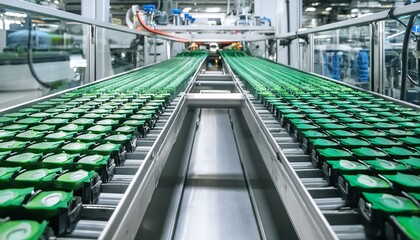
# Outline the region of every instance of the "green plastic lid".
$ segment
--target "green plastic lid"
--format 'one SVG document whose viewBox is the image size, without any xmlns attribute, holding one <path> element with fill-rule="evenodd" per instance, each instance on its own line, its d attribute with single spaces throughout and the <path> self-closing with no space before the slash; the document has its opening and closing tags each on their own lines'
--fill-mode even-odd
<svg viewBox="0 0 420 240">
<path fill-rule="evenodd" d="M 96 154 L 92 155 L 88 155 L 78 160 L 77 164 L 95 165 L 103 165 L 107 164 L 107 163 L 110 158 L 109 154 L 108 156 L 107 156 Z"/>
<path fill-rule="evenodd" d="M 400 138 L 399 139 L 399 140 L 405 143 L 405 144 L 417 146 L 418 145 L 420 145 L 420 138 L 407 136 L 408 137 Z"/>
<path fill-rule="evenodd" d="M 21 167 L 0 167 L 0 180 L 9 180 L 13 174 L 14 174 L 19 171 L 20 171 Z"/>
<path fill-rule="evenodd" d="M 397 122 L 397 126 L 398 125 L 405 128 L 420 128 L 420 123 L 412 122 Z"/>
<path fill-rule="evenodd" d="M 0 191 L 0 207 L 20 206 L 23 202 L 27 196 L 28 195 L 33 193 L 34 188 L 30 187 L 31 188 L 12 188 L 1 190 Z"/>
<path fill-rule="evenodd" d="M 103 133 L 99 134 L 91 133 L 86 133 L 88 134 L 83 134 L 76 137 L 75 139 L 82 141 L 89 142 L 94 142 L 100 140 L 104 135 Z"/>
<path fill-rule="evenodd" d="M 333 130 L 341 129 L 345 129 L 348 127 L 346 126 L 341 124 L 333 123 L 328 123 L 326 124 L 320 124 L 320 127 L 324 129 Z"/>
<path fill-rule="evenodd" d="M 338 118 L 346 118 L 353 117 L 353 115 L 351 114 L 346 113 L 342 112 L 337 112 L 339 113 L 331 113 L 332 116 Z"/>
<path fill-rule="evenodd" d="M 54 154 L 47 157 L 42 160 L 42 163 L 55 164 L 62 164 L 73 163 L 74 159 L 80 155 L 78 154 L 74 154 L 61 153 L 57 154 Z"/>
<path fill-rule="evenodd" d="M 112 119 L 117 120 L 124 119 L 126 118 L 126 114 L 117 114 L 113 113 L 115 114 L 109 114 L 103 117 L 106 119 Z"/>
<path fill-rule="evenodd" d="M 420 169 L 420 158 L 414 157 L 408 157 L 410 158 L 398 160 L 398 162 L 399 162 L 410 165 L 412 167 L 410 168 L 416 169 Z"/>
<path fill-rule="evenodd" d="M 370 143 L 364 140 L 356 138 L 342 138 L 337 140 L 345 147 L 358 147 L 369 146 L 370 144 Z"/>
<path fill-rule="evenodd" d="M 348 128 L 357 130 L 364 129 L 372 129 L 373 127 L 372 125 L 361 123 L 347 123 L 346 125 Z"/>
<path fill-rule="evenodd" d="M 139 114 L 146 115 L 153 114 L 151 115 L 155 114 L 155 111 L 153 111 L 141 109 L 141 110 L 136 113 Z"/>
<path fill-rule="evenodd" d="M 398 125 L 390 123 L 386 123 L 383 122 L 379 123 L 375 123 L 371 124 L 376 128 L 381 129 L 394 129 L 399 127 Z"/>
<path fill-rule="evenodd" d="M 87 129 L 87 130 L 94 133 L 106 133 L 111 131 L 112 129 L 112 127 L 110 126 L 100 125 L 96 125 L 94 126 Z"/>
<path fill-rule="evenodd" d="M 1 240 L 13 240 L 17 239 L 26 240 L 30 240 L 41 239 L 42 235 L 43 235 L 47 228 L 48 222 L 44 221 L 40 223 L 35 221 L 25 220 L 17 220 L 13 221 L 9 221 L 0 223 L 0 233 L 2 233 Z"/>
<path fill-rule="evenodd" d="M 79 153 L 82 152 L 86 151 L 95 143 L 89 142 L 91 143 L 79 142 L 72 142 L 63 146 L 61 149 L 67 152 Z"/>
<path fill-rule="evenodd" d="M 55 191 L 45 191 L 40 193 L 33 198 L 26 204 L 23 206 L 27 209 L 32 210 L 56 210 L 61 208 L 66 209 L 68 208 L 68 203 L 72 200 L 73 196 L 73 192 Z"/>
<path fill-rule="evenodd" d="M 57 125 L 67 124 L 69 120 L 70 119 L 58 118 L 52 118 L 50 119 L 44 120 L 42 123 L 44 124 Z"/>
<path fill-rule="evenodd" d="M 294 124 L 310 124 L 311 122 L 310 120 L 298 118 L 296 119 L 290 119 L 290 123 L 291 122 Z"/>
<path fill-rule="evenodd" d="M 315 147 L 330 148 L 334 147 L 338 147 L 340 145 L 336 142 L 328 139 L 321 138 L 317 138 L 319 139 L 312 139 L 311 142 Z"/>
<path fill-rule="evenodd" d="M 117 114 L 131 114 L 135 111 L 127 109 L 126 109 L 118 109 L 120 110 L 116 110 L 112 113 Z"/>
<path fill-rule="evenodd" d="M 38 161 L 42 156 L 42 154 L 30 153 L 20 153 L 22 154 L 17 154 L 9 157 L 4 161 L 8 162 L 19 163 L 23 164 L 28 163 L 34 163 Z"/>
<path fill-rule="evenodd" d="M 375 149 L 365 147 L 361 147 L 361 148 L 352 149 L 353 154 L 360 157 L 368 157 L 375 158 L 386 157 L 387 155 L 386 153 Z"/>
<path fill-rule="evenodd" d="M 114 126 L 119 124 L 119 121 L 118 120 L 110 119 L 102 119 L 104 120 L 100 120 L 96 122 L 96 124 L 106 126 Z"/>
<path fill-rule="evenodd" d="M 342 130 L 327 130 L 326 132 L 330 135 L 334 137 L 357 137 L 358 134 L 350 131 Z"/>
<path fill-rule="evenodd" d="M 65 141 L 56 141 L 52 142 L 46 141 L 45 142 L 41 142 L 33 144 L 27 147 L 27 149 L 39 152 L 43 152 L 48 151 L 55 150 L 61 146 L 64 142 Z"/>
<path fill-rule="evenodd" d="M 416 216 L 392 216 L 391 218 L 401 231 L 403 231 L 408 238 L 406 239 L 420 239 L 420 231 L 418 230 L 420 225 L 420 217 Z"/>
<path fill-rule="evenodd" d="M 321 119 L 328 118 L 331 116 L 327 114 L 317 113 L 309 113 L 311 114 L 307 114 L 308 118 L 313 119 Z"/>
<path fill-rule="evenodd" d="M 419 116 L 420 114 L 420 112 L 416 111 L 403 111 L 402 114 L 408 116 Z"/>
<path fill-rule="evenodd" d="M 369 142 L 374 145 L 380 147 L 400 146 L 403 145 L 403 142 L 397 140 L 381 137 L 377 137 L 369 139 Z"/>
<path fill-rule="evenodd" d="M 2 116 L 1 118 L 0 116 L 0 126 L 3 124 L 11 123 L 17 119 L 17 118 L 6 117 Z"/>
<path fill-rule="evenodd" d="M 390 213 L 412 212 L 416 212 L 420 211 L 420 208 L 411 200 L 407 198 L 399 196 L 389 195 L 391 194 L 375 193 L 362 193 L 366 200 L 372 204 L 372 208 L 375 209 Z"/>
<path fill-rule="evenodd" d="M 126 120 L 128 121 L 124 121 L 122 125 L 131 126 L 140 126 L 144 125 L 145 121 L 143 120 Z"/>
<path fill-rule="evenodd" d="M 59 113 L 61 114 L 54 115 L 53 118 L 57 118 L 72 119 L 78 118 L 79 114 L 73 113 Z"/>
<path fill-rule="evenodd" d="M 140 114 L 135 114 L 137 115 L 132 115 L 130 118 L 130 119 L 141 120 L 147 121 L 151 119 L 152 117 L 152 115 L 150 114 L 146 115 Z"/>
<path fill-rule="evenodd" d="M 378 116 L 378 114 L 370 112 L 361 112 L 357 113 L 358 116 L 363 117 L 371 117 Z"/>
<path fill-rule="evenodd" d="M 337 122 L 337 120 L 328 118 L 319 118 L 312 120 L 315 122 L 313 123 L 320 124 L 335 123 Z"/>
<path fill-rule="evenodd" d="M 364 162 L 369 165 L 374 169 L 378 171 L 404 171 L 408 170 L 408 167 L 406 165 L 396 162 L 386 160 L 382 159 L 377 159 L 375 160 L 365 160 Z"/>
<path fill-rule="evenodd" d="M 89 111 L 89 108 L 82 108 L 82 106 L 81 106 L 77 108 L 72 108 L 67 111 L 70 113 L 74 113 L 78 115 L 81 114 L 83 114 Z"/>
<path fill-rule="evenodd" d="M 361 135 L 359 136 L 366 137 L 375 137 L 386 136 L 386 133 L 385 133 L 381 131 L 365 129 L 357 132 Z"/>
<path fill-rule="evenodd" d="M 103 114 L 108 114 L 112 112 L 112 111 L 111 109 L 107 109 L 97 108 L 99 109 L 95 109 L 90 112 L 90 113 Z"/>
<path fill-rule="evenodd" d="M 319 131 L 311 130 L 307 130 L 309 131 L 303 131 L 302 133 L 305 137 L 306 138 L 326 138 L 329 136 L 324 133 Z"/>
<path fill-rule="evenodd" d="M 68 140 L 72 139 L 76 132 L 70 132 L 60 131 L 58 132 L 52 133 L 45 136 L 44 138 L 47 140 L 57 141 L 64 140 Z"/>
<path fill-rule="evenodd" d="M 305 118 L 305 115 L 303 114 L 289 113 L 291 114 L 287 114 L 283 116 L 288 119 L 301 118 Z"/>
<path fill-rule="evenodd" d="M 343 123 L 358 123 L 362 122 L 362 120 L 357 118 L 351 117 L 347 118 L 339 118 L 339 121 Z"/>
<path fill-rule="evenodd" d="M 326 162 L 330 164 L 331 164 L 332 168 L 335 169 L 342 171 L 350 171 L 355 172 L 366 171 L 370 169 L 365 165 L 357 161 L 341 160 L 330 160 Z"/>
<path fill-rule="evenodd" d="M 345 150 L 332 148 L 328 148 L 324 149 L 318 150 L 320 156 L 323 156 L 327 158 L 347 158 L 352 156 L 353 155 L 349 152 Z"/>
<path fill-rule="evenodd" d="M 7 125 L 0 128 L 4 130 L 16 131 L 20 130 L 24 130 L 28 128 L 28 125 L 20 124 L 9 124 L 11 125 Z"/>
<path fill-rule="evenodd" d="M 386 117 L 397 117 L 398 115 L 397 113 L 389 112 L 378 112 L 378 115 Z"/>
<path fill-rule="evenodd" d="M 60 113 L 66 111 L 66 108 L 49 108 L 51 109 L 47 109 L 43 112 L 50 113 Z"/>
<path fill-rule="evenodd" d="M 297 124 L 296 127 L 296 129 L 303 130 L 310 130 L 317 129 L 318 127 L 318 126 L 311 124 Z"/>
<path fill-rule="evenodd" d="M 38 131 L 42 132 L 54 130 L 56 127 L 53 125 L 44 124 L 41 124 L 33 126 L 29 129 L 32 130 Z"/>
<path fill-rule="evenodd" d="M 92 178 L 97 174 L 97 173 L 93 171 L 77 170 L 78 171 L 74 171 L 65 173 L 57 178 L 56 181 L 55 185 L 59 188 L 72 191 L 72 190 L 76 190 L 82 187 L 84 183 L 90 183 Z"/>
<path fill-rule="evenodd" d="M 18 131 L 12 131 L 0 130 L 0 140 L 3 139 L 9 139 L 13 137 L 14 137 L 17 132 Z"/>
<path fill-rule="evenodd" d="M 15 118 L 19 118 L 24 117 L 28 115 L 28 113 L 22 112 L 15 112 L 11 113 L 8 113 L 3 115 L 4 117 Z"/>
<path fill-rule="evenodd" d="M 383 130 L 389 135 L 394 136 L 408 136 L 415 135 L 415 133 L 411 131 L 404 130 L 398 129 L 391 129 L 387 130 Z"/>
<path fill-rule="evenodd" d="M 90 125 L 94 123 L 95 121 L 95 119 L 89 118 L 91 119 L 87 118 L 80 118 L 76 119 L 71 122 L 72 124 L 81 125 Z"/>
<path fill-rule="evenodd" d="M 121 145 L 120 144 L 112 143 L 104 143 L 106 144 L 102 144 L 94 148 L 93 150 L 95 153 L 104 154 L 109 154 L 114 151 L 118 151 Z"/>
<path fill-rule="evenodd" d="M 399 147 L 393 147 L 389 148 L 383 148 L 381 149 L 389 154 L 389 155 L 394 156 L 403 156 L 401 157 L 407 156 L 405 157 L 414 156 L 420 156 L 420 153 L 416 151 L 410 149 Z"/>
<path fill-rule="evenodd" d="M 59 128 L 60 131 L 71 132 L 80 132 L 84 130 L 84 126 L 82 125 L 78 125 L 71 123 L 73 124 L 69 124 Z"/>
<path fill-rule="evenodd" d="M 416 189 L 420 188 L 420 176 L 413 175 L 409 174 L 400 173 L 396 173 L 396 175 L 385 175 L 383 176 L 392 182 L 395 183 L 404 187 L 411 188 L 416 188 Z"/>
<path fill-rule="evenodd" d="M 99 119 L 103 117 L 103 114 L 91 113 L 90 113 L 83 115 L 82 118 L 91 119 Z"/>
<path fill-rule="evenodd" d="M 376 117 L 363 117 L 363 121 L 364 121 L 368 123 L 373 123 L 388 122 L 388 119 L 384 118 Z"/>
<path fill-rule="evenodd" d="M 44 134 L 46 133 L 37 131 L 31 130 L 27 130 L 27 131 L 17 134 L 16 137 L 17 139 L 28 140 L 33 140 L 38 139 L 44 136 Z"/>
<path fill-rule="evenodd" d="M 122 126 L 118 128 L 114 131 L 118 133 L 131 134 L 137 131 L 138 130 L 134 127 L 130 126 Z"/>
<path fill-rule="evenodd" d="M 12 141 L 8 141 L 0 142 L 0 151 L 10 151 L 22 149 L 29 143 L 23 141 L 11 140 Z"/>
<path fill-rule="evenodd" d="M 122 143 L 126 141 L 131 139 L 132 135 L 130 134 L 114 134 L 116 135 L 111 135 L 105 138 L 105 141 L 108 141 L 114 143 Z"/>
<path fill-rule="evenodd" d="M 50 169 L 44 168 L 40 168 L 42 169 L 29 170 L 22 173 L 18 175 L 15 179 L 17 181 L 26 181 L 33 182 L 44 181 L 48 181 L 52 180 L 55 176 L 55 174 L 61 171 L 63 169 L 59 168 Z"/>
<path fill-rule="evenodd" d="M 366 189 L 389 189 L 391 188 L 391 184 L 390 184 L 386 181 L 380 178 L 363 174 L 360 174 L 356 175 L 343 175 L 343 178 L 346 179 L 350 186 L 358 188 Z"/>
<path fill-rule="evenodd" d="M 406 122 L 413 121 L 409 118 L 406 118 L 397 116 L 395 117 L 388 117 L 389 120 L 395 122 Z"/>
</svg>

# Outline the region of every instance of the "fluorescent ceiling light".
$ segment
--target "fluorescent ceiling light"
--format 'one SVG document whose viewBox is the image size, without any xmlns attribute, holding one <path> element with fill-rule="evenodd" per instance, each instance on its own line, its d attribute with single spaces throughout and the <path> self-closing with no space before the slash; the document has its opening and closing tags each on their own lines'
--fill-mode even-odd
<svg viewBox="0 0 420 240">
<path fill-rule="evenodd" d="M 332 9 L 332 7 L 328 7 L 324 10 L 327 11 L 331 11 Z"/>
<path fill-rule="evenodd" d="M 187 7 L 183 9 L 182 12 L 184 12 L 188 13 L 192 8 L 191 7 Z"/>
<path fill-rule="evenodd" d="M 207 8 L 206 7 L 205 12 L 212 13 L 216 13 L 221 11 L 221 8 L 217 7 L 210 7 L 212 8 Z"/>
<path fill-rule="evenodd" d="M 16 17 L 20 17 L 24 18 L 27 17 L 27 14 L 14 12 L 5 12 L 4 15 L 9 16 Z"/>
<path fill-rule="evenodd" d="M 316 10 L 316 8 L 312 7 L 307 7 L 305 10 L 305 12 L 315 12 Z"/>
<path fill-rule="evenodd" d="M 319 2 L 315 2 L 310 5 L 312 6 L 318 6 L 322 3 Z"/>
</svg>

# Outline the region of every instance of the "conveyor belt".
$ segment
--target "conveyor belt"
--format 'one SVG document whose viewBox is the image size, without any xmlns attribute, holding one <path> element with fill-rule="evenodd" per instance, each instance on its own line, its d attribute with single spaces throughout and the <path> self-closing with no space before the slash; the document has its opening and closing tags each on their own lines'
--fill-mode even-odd
<svg viewBox="0 0 420 240">
<path fill-rule="evenodd" d="M 232 51 L 223 53 L 225 59 L 243 80 L 245 91 L 279 147 L 280 151 L 302 183 L 335 232 L 336 236 L 341 239 L 387 238 L 416 238 L 417 234 L 414 225 L 419 223 L 420 205 L 417 193 L 420 188 L 418 174 L 419 147 L 420 141 L 418 129 L 420 125 L 418 107 L 395 101 L 379 95 L 366 92 L 264 60 L 246 56 L 242 53 Z M 316 133 L 320 142 L 329 144 L 328 147 L 317 145 L 316 138 L 310 138 L 309 133 Z M 389 203 L 393 201 L 398 202 L 398 207 Z"/>
</svg>

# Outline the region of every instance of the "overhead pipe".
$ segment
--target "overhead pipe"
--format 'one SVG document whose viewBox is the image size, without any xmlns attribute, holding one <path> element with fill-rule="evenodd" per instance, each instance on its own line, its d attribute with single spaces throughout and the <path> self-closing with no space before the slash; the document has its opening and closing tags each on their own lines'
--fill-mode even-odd
<svg viewBox="0 0 420 240">
<path fill-rule="evenodd" d="M 139 11 L 138 10 L 136 14 L 140 24 L 143 28 L 143 29 L 147 31 L 155 34 L 164 36 L 172 38 L 176 41 L 185 42 L 189 42 L 189 40 L 185 38 L 180 37 L 166 32 L 154 29 L 147 25 L 142 18 L 143 16 L 142 12 Z"/>
</svg>

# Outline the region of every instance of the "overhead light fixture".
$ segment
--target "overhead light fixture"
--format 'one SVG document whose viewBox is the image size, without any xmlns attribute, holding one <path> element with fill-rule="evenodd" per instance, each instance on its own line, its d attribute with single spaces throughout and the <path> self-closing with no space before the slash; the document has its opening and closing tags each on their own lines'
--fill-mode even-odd
<svg viewBox="0 0 420 240">
<path fill-rule="evenodd" d="M 328 7 L 324 10 L 327 11 L 331 11 L 332 9 L 332 7 Z"/>
<path fill-rule="evenodd" d="M 322 3 L 319 2 L 315 2 L 310 5 L 312 6 L 318 6 Z"/>
<path fill-rule="evenodd" d="M 17 17 L 21 17 L 23 18 L 27 17 L 27 14 L 23 13 L 11 12 L 5 12 L 4 15 L 6 16 Z"/>
<path fill-rule="evenodd" d="M 351 10 L 351 13 L 357 13 L 361 11 L 357 8 L 355 8 Z"/>
<path fill-rule="evenodd" d="M 315 12 L 316 10 L 316 8 L 314 7 L 307 7 L 305 10 L 305 12 Z"/>
<path fill-rule="evenodd" d="M 191 7 L 187 7 L 183 9 L 182 12 L 187 13 L 190 11 L 191 11 L 192 8 Z"/>
<path fill-rule="evenodd" d="M 221 12 L 221 8 L 217 7 L 209 7 L 211 8 L 207 8 L 206 7 L 205 12 L 210 13 L 216 13 Z"/>
</svg>

